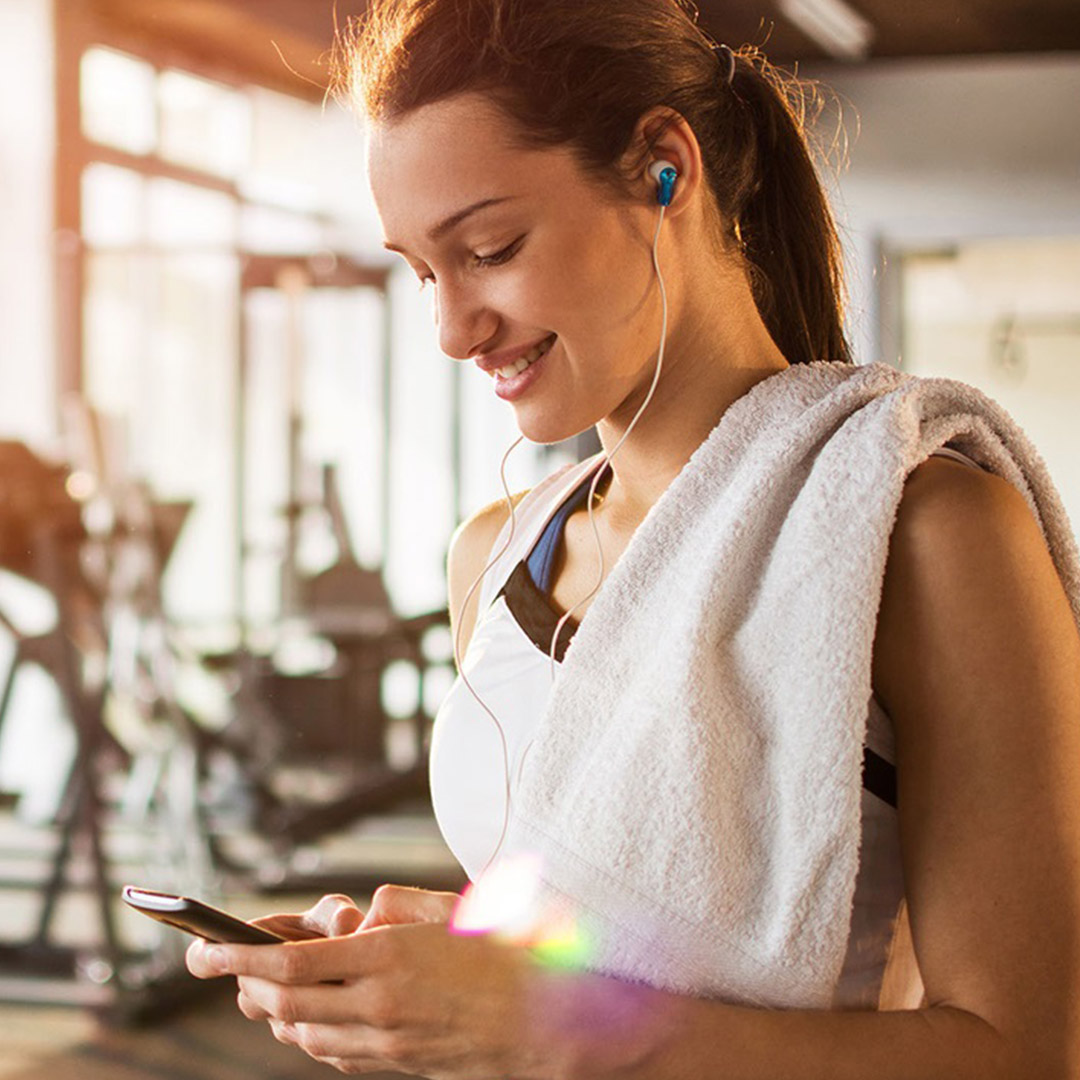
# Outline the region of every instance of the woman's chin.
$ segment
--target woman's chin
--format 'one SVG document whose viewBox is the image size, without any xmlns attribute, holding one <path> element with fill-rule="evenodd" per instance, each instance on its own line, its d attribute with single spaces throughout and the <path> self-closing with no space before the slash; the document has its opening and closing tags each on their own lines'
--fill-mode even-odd
<svg viewBox="0 0 1080 1080">
<path fill-rule="evenodd" d="M 517 425 L 522 435 L 529 441 L 536 444 L 552 445 L 563 442 L 591 429 L 594 425 L 587 423 L 583 425 L 570 423 L 563 417 L 530 415 L 528 410 L 519 410 L 516 415 Z"/>
</svg>

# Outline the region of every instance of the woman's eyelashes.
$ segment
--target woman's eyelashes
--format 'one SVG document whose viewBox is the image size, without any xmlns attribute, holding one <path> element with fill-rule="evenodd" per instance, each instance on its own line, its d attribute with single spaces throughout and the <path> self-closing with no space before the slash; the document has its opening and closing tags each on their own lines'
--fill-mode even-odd
<svg viewBox="0 0 1080 1080">
<path fill-rule="evenodd" d="M 501 265 L 509 261 L 520 249 L 525 237 L 523 235 L 514 240 L 511 244 L 497 252 L 487 256 L 474 255 L 474 265 L 479 268 L 484 268 Z"/>
<path fill-rule="evenodd" d="M 490 255 L 470 254 L 471 264 L 475 269 L 485 269 L 503 265 L 510 261 L 520 250 L 525 238 L 523 234 L 504 248 Z M 437 284 L 435 274 L 428 273 L 426 274 L 418 274 L 419 287 L 422 292 L 428 283 Z"/>
</svg>

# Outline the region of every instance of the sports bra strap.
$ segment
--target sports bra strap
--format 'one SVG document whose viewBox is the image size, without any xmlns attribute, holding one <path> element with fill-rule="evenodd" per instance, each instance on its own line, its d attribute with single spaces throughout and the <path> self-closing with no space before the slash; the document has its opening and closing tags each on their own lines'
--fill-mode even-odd
<svg viewBox="0 0 1080 1080">
<path fill-rule="evenodd" d="M 599 453 L 583 462 L 565 465 L 543 480 L 523 497 L 514 510 L 514 530 L 512 539 L 507 549 L 487 572 L 479 589 L 479 612 L 485 612 L 490 607 L 518 563 L 527 555 L 550 520 L 567 498 L 599 462 Z M 506 543 L 510 532 L 511 522 L 509 517 L 496 538 L 488 555 L 489 562 Z"/>
<path fill-rule="evenodd" d="M 543 529 L 527 557 L 527 567 L 530 575 L 540 592 L 546 595 L 550 593 L 556 557 L 561 544 L 566 521 L 574 512 L 586 503 L 595 471 L 589 470 L 579 482 L 578 487 L 560 504 Z"/>
</svg>

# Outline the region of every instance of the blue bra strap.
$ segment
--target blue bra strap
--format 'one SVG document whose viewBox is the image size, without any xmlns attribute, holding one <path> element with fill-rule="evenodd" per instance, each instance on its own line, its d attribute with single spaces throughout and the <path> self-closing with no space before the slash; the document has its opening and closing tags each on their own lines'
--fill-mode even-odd
<svg viewBox="0 0 1080 1080">
<path fill-rule="evenodd" d="M 595 475 L 594 471 L 589 473 L 579 485 L 555 512 L 529 554 L 526 563 L 529 574 L 538 589 L 545 596 L 549 594 L 556 555 L 558 551 L 567 518 L 586 502 L 590 485 Z"/>
</svg>

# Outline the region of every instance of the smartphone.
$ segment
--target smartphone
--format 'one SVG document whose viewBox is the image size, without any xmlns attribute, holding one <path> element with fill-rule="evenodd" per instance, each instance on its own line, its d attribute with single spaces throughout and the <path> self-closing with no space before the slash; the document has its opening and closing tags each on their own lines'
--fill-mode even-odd
<svg viewBox="0 0 1080 1080">
<path fill-rule="evenodd" d="M 161 922 L 216 943 L 255 944 L 278 944 L 286 940 L 282 937 L 192 898 L 128 886 L 123 886 L 122 899 L 138 911 Z"/>
</svg>

